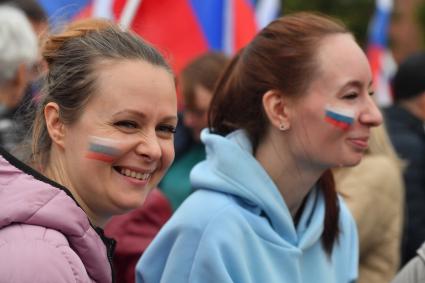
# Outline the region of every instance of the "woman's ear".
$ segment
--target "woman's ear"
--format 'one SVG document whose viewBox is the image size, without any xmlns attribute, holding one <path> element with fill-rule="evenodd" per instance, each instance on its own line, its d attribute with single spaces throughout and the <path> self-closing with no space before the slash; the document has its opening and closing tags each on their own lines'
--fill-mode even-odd
<svg viewBox="0 0 425 283">
<path fill-rule="evenodd" d="M 275 90 L 268 90 L 263 96 L 262 101 L 265 112 L 272 126 L 277 128 L 282 131 L 289 129 L 290 125 L 289 117 L 288 112 L 288 108 L 287 99 L 284 98 L 283 94 Z"/>
<path fill-rule="evenodd" d="M 46 126 L 50 137 L 52 141 L 52 143 L 56 144 L 63 148 L 64 146 L 65 128 L 63 123 L 60 118 L 59 110 L 59 106 L 55 103 L 53 102 L 49 102 L 44 108 L 44 117 L 46 122 Z"/>
</svg>

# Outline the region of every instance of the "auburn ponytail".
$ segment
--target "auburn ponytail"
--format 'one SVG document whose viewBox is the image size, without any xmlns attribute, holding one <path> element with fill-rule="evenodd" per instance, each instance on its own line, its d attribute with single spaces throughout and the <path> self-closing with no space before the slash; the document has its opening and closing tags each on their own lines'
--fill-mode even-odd
<svg viewBox="0 0 425 283">
<path fill-rule="evenodd" d="M 320 187 L 324 196 L 325 202 L 325 211 L 324 230 L 322 236 L 322 243 L 325 250 L 329 255 L 332 253 L 333 245 L 338 239 L 339 231 L 338 222 L 339 224 L 339 209 L 337 193 L 335 187 L 335 183 L 332 171 L 329 169 L 323 173 L 321 177 L 318 181 Z"/>
</svg>

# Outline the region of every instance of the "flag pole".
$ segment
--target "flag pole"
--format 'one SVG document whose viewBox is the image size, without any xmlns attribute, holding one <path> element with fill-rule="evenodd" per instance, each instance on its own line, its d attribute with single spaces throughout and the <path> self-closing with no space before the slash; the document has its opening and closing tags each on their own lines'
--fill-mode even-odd
<svg viewBox="0 0 425 283">
<path fill-rule="evenodd" d="M 279 0 L 259 0 L 261 1 L 257 1 L 256 11 L 255 11 L 257 23 L 258 25 L 258 29 L 262 29 L 263 28 L 278 16 L 281 8 L 281 5 Z"/>
<path fill-rule="evenodd" d="M 128 0 L 121 14 L 120 18 L 119 23 L 122 28 L 127 30 L 130 26 L 140 5 L 141 5 L 142 0 Z"/>
</svg>

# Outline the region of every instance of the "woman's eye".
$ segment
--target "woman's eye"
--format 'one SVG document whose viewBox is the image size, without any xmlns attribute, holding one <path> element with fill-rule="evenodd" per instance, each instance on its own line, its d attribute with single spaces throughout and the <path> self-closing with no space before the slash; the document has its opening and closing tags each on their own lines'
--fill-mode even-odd
<svg viewBox="0 0 425 283">
<path fill-rule="evenodd" d="M 348 94 L 344 96 L 343 95 L 343 99 L 347 99 L 350 100 L 354 99 L 358 97 L 358 94 L 356 93 L 350 93 Z"/>
<path fill-rule="evenodd" d="M 133 121 L 123 120 L 124 121 L 119 121 L 113 124 L 116 126 L 123 128 L 131 129 L 135 129 L 138 128 L 138 124 L 137 123 Z"/>
<path fill-rule="evenodd" d="M 172 125 L 159 125 L 157 128 L 158 131 L 162 132 L 169 133 L 173 134 L 176 133 L 176 127 Z"/>
</svg>

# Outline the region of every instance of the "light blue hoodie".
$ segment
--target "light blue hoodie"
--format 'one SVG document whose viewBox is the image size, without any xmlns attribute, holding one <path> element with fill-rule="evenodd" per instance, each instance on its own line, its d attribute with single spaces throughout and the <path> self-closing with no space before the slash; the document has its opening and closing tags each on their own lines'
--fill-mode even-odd
<svg viewBox="0 0 425 283">
<path fill-rule="evenodd" d="M 139 261 L 136 268 L 137 283 L 225 283 L 229 282 L 248 283 L 353 283 L 357 277 L 358 261 L 358 245 L 355 224 L 345 205 L 340 200 L 340 230 L 339 241 L 335 244 L 331 257 L 327 256 L 322 246 L 321 239 L 323 229 L 325 206 L 322 194 L 318 189 L 313 188 L 306 201 L 299 223 L 296 227 L 285 203 L 277 188 L 267 173 L 252 155 L 252 147 L 244 131 L 238 130 L 224 137 L 210 133 L 205 129 L 200 137 L 206 146 L 207 159 L 195 166 L 191 173 L 191 182 L 196 191 L 186 200 L 160 232 Z"/>
</svg>

